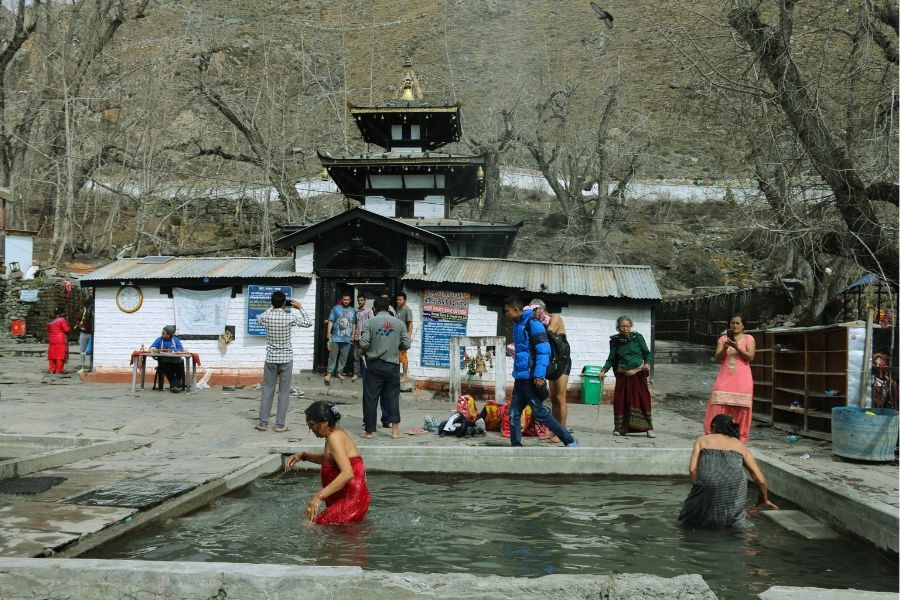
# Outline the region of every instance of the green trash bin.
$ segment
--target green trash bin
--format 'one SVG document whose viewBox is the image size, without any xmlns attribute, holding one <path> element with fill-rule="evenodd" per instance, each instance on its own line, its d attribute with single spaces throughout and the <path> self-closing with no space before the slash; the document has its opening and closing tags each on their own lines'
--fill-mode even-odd
<svg viewBox="0 0 900 600">
<path fill-rule="evenodd" d="M 603 380 L 600 376 L 601 366 L 587 365 L 582 368 L 582 377 L 581 398 L 583 404 L 594 405 L 600 404 L 602 399 Z"/>
</svg>

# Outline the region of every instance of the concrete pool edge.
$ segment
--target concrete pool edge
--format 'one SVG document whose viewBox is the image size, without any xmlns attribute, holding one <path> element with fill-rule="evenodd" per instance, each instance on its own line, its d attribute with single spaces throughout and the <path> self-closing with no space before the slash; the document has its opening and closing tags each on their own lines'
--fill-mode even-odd
<svg viewBox="0 0 900 600">
<path fill-rule="evenodd" d="M 127 534 L 152 525 L 166 519 L 180 516 L 203 507 L 222 495 L 246 485 L 262 476 L 271 475 L 282 468 L 281 455 L 271 453 L 260 456 L 249 463 L 221 477 L 208 481 L 185 493 L 168 500 L 157 506 L 146 511 L 135 513 L 129 522 L 116 523 L 94 534 L 83 537 L 52 555 L 59 558 L 74 558 Z"/>
<path fill-rule="evenodd" d="M 367 471 L 378 472 L 458 473 L 515 474 L 545 473 L 557 475 L 687 476 L 691 448 L 585 448 L 570 449 L 559 447 L 515 448 L 507 446 L 397 446 L 365 447 L 364 458 Z M 284 455 L 302 451 L 321 452 L 321 446 L 275 446 L 270 450 Z M 522 459 L 527 456 L 528 471 L 522 472 Z M 319 468 L 311 463 L 303 463 L 300 468 Z"/>
<path fill-rule="evenodd" d="M 89 459 L 116 452 L 131 450 L 139 445 L 137 441 L 131 438 L 121 439 L 81 438 L 58 436 L 34 436 L 7 434 L 0 434 L 0 445 L 39 449 L 44 451 L 16 457 L 0 462 L 0 479 L 17 477 L 79 461 Z"/>
<path fill-rule="evenodd" d="M 570 599 L 605 598 L 611 600 L 649 597 L 710 600 L 717 598 L 700 575 L 682 575 L 669 578 L 640 574 L 594 575 L 551 575 L 538 578 L 520 578 L 453 573 L 447 574 L 394 573 L 364 570 L 358 567 L 316 567 L 238 563 L 161 562 L 126 560 L 0 558 L 0 589 L 17 590 L 3 600 L 22 600 L 34 598 L 36 593 L 48 600 L 77 597 L 82 600 L 140 597 L 149 600 L 165 599 L 262 598 L 269 600 L 320 600 L 324 597 L 352 597 L 369 600 L 433 597 L 444 600 L 480 598 L 496 600 L 564 597 Z"/>
<path fill-rule="evenodd" d="M 883 551 L 889 552 L 896 556 L 900 547 L 898 536 L 900 529 L 900 516 L 895 508 L 891 510 L 851 491 L 841 491 L 829 486 L 829 480 L 817 477 L 761 452 L 753 452 L 765 475 L 772 493 L 796 504 L 811 516 L 820 519 L 841 532 L 862 540 Z"/>
</svg>

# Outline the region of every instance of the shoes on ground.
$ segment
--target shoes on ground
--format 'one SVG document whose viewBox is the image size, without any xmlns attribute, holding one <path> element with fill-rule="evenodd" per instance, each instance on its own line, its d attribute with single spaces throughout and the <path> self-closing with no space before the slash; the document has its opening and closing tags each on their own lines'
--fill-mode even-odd
<svg viewBox="0 0 900 600">
<path fill-rule="evenodd" d="M 613 432 L 613 436 L 621 436 L 622 434 L 618 431 L 614 430 Z"/>
<path fill-rule="evenodd" d="M 656 436 L 653 430 L 650 430 L 646 432 L 647 437 L 650 438 L 655 438 Z"/>
<path fill-rule="evenodd" d="M 565 446 L 568 448 L 578 448 L 578 446 L 577 441 L 573 440 L 573 442 Z"/>
</svg>

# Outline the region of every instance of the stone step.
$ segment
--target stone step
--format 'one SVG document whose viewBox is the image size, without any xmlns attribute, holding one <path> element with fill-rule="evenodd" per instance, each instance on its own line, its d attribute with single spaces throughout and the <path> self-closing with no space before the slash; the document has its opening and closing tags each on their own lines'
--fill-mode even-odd
<svg viewBox="0 0 900 600">
<path fill-rule="evenodd" d="M 840 537 L 838 533 L 823 523 L 798 510 L 764 510 L 759 513 L 788 530 L 798 534 L 806 539 L 814 540 L 829 539 L 837 539 Z"/>
</svg>

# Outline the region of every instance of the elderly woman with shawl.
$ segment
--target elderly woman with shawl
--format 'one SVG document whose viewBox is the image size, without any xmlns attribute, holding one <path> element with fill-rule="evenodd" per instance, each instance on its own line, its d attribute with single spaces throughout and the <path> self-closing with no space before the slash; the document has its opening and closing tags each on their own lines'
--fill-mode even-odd
<svg viewBox="0 0 900 600">
<path fill-rule="evenodd" d="M 745 467 L 754 479 L 759 490 L 757 504 L 776 510 L 777 506 L 768 499 L 766 481 L 752 454 L 745 444 L 740 441 L 739 427 L 729 415 L 719 414 L 712 419 L 710 425 L 712 433 L 701 436 L 694 443 L 689 470 L 693 486 L 683 505 L 679 518 L 681 524 L 689 527 L 742 529 L 748 526 L 744 510 L 747 493 L 747 481 L 744 471 Z"/>
<path fill-rule="evenodd" d="M 52 316 L 46 327 L 47 328 L 49 345 L 47 354 L 50 373 L 64 373 L 64 369 L 68 356 L 68 339 L 67 335 L 70 331 L 70 327 L 64 315 L 66 310 L 61 306 L 56 306 Z"/>
<path fill-rule="evenodd" d="M 651 413 L 651 399 L 648 384 L 648 375 L 652 356 L 642 335 L 632 330 L 633 322 L 628 316 L 620 316 L 617 320 L 616 329 L 618 333 L 610 337 L 610 349 L 608 357 L 599 374 L 602 379 L 612 367 L 615 373 L 616 381 L 614 393 L 614 428 L 613 435 L 620 436 L 631 432 L 644 433 L 649 437 L 654 437 Z"/>
</svg>

